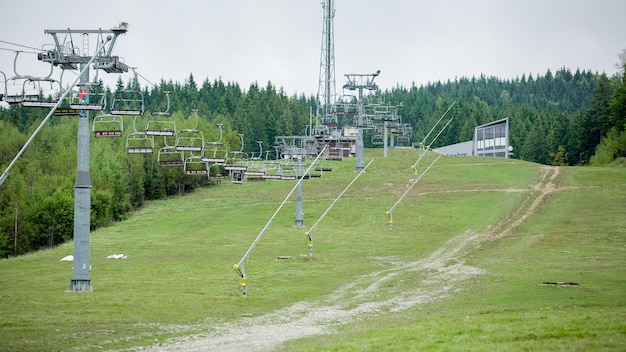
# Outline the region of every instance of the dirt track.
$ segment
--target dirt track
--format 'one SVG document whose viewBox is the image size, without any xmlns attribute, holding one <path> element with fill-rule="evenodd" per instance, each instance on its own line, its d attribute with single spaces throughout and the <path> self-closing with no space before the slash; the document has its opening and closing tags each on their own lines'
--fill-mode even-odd
<svg viewBox="0 0 626 352">
<path fill-rule="evenodd" d="M 415 262 L 402 262 L 396 258 L 376 258 L 392 265 L 392 267 L 359 278 L 345 285 L 318 303 L 299 302 L 291 306 L 263 316 L 243 319 L 234 323 L 213 326 L 206 333 L 174 339 L 163 345 L 137 349 L 144 351 L 271 351 L 280 346 L 283 342 L 308 336 L 333 333 L 335 327 L 386 312 L 402 311 L 416 305 L 444 299 L 458 292 L 461 283 L 477 275 L 483 274 L 484 270 L 464 264 L 467 254 L 483 242 L 508 235 L 527 218 L 531 215 L 547 195 L 557 190 L 554 180 L 559 176 L 559 167 L 544 167 L 537 183 L 528 191 L 528 197 L 512 215 L 487 229 L 485 233 L 479 234 L 471 229 L 453 238 L 429 257 Z M 403 275 L 417 274 L 422 280 L 419 290 L 395 291 L 393 295 L 381 294 L 381 290 L 397 290 L 384 283 L 394 280 L 401 280 Z M 380 301 L 379 296 L 392 298 Z"/>
</svg>

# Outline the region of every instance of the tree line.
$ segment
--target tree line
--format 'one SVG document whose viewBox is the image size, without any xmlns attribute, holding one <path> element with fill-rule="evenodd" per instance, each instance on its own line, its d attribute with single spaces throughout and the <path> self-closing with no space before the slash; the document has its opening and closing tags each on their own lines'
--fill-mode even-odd
<svg viewBox="0 0 626 352">
<path fill-rule="evenodd" d="M 394 105 L 403 104 L 399 111 L 403 122 L 412 124 L 414 141 L 420 141 L 452 102 L 457 102 L 449 113 L 456 117 L 432 147 L 472 140 L 474 126 L 509 117 L 511 142 L 516 158 L 546 164 L 567 165 L 605 164 L 626 154 L 625 120 L 626 112 L 626 76 L 623 69 L 615 76 L 562 68 L 554 73 L 510 79 L 482 76 L 408 87 L 399 86 L 372 94 L 370 100 Z M 198 86 L 192 73 L 183 83 L 161 80 L 158 85 L 142 85 L 135 76 L 126 83 L 120 78 L 113 89 L 107 87 L 107 93 L 123 88 L 141 91 L 144 97 L 146 114 L 165 110 L 165 90 L 170 94 L 170 112 L 182 128 L 195 126 L 192 110 L 196 109 L 199 117 L 198 126 L 208 141 L 219 139 L 218 123 L 224 127 L 223 141 L 232 151 L 241 148 L 238 134 L 244 134 L 244 151 L 250 154 L 257 152 L 257 140 L 270 151 L 276 135 L 304 135 L 307 131 L 311 108 L 315 109 L 315 96 L 289 95 L 269 82 L 263 87 L 254 82 L 244 90 L 237 83 L 206 79 Z M 52 118 L 21 157 L 0 189 L 0 257 L 18 255 L 71 240 L 73 231 L 73 186 L 75 174 L 78 119 L 74 116 L 59 116 Z M 159 166 L 156 154 L 126 154 L 124 138 L 92 138 L 90 163 L 92 190 L 91 229 L 124 219 L 147 201 L 181 195 L 198 187 L 210 186 L 207 176 L 186 175 L 178 168 Z M 47 109 L 12 106 L 0 111 L 0 165 L 3 171 L 49 111 Z M 125 131 L 132 127 L 132 118 L 125 118 Z M 157 138 L 157 148 L 163 145 Z"/>
</svg>

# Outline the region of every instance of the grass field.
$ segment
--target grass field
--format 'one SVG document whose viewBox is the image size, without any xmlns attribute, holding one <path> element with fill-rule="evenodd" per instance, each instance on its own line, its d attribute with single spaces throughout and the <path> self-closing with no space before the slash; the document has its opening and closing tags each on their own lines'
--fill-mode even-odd
<svg viewBox="0 0 626 352">
<path fill-rule="evenodd" d="M 418 157 L 416 149 L 395 149 L 384 159 L 381 150 L 366 150 L 366 161 L 377 158 L 315 229 L 314 260 L 303 260 L 298 256 L 309 253 L 305 233 L 356 175 L 354 158 L 334 163 L 334 170 L 304 183 L 305 228 L 295 228 L 295 195 L 286 204 L 251 255 L 247 265 L 248 297 L 242 297 L 234 267 L 295 183 L 284 181 L 236 184 L 222 183 L 175 199 L 152 202 L 125 221 L 91 233 L 92 293 L 65 292 L 71 280 L 72 263 L 59 260 L 72 252 L 72 243 L 0 262 L 0 351 L 83 351 L 122 350 L 140 346 L 159 346 L 163 350 L 212 350 L 210 342 L 231 337 L 230 332 L 252 331 L 246 342 L 231 338 L 220 350 L 247 350 L 272 338 L 254 334 L 254 325 L 273 316 L 285 343 L 266 345 L 288 351 L 387 351 L 428 350 L 467 351 L 526 350 L 571 351 L 590 350 L 621 351 L 626 343 L 626 168 L 561 167 L 557 169 L 516 160 L 464 157 L 442 157 L 393 211 L 393 231 L 389 227 L 386 212 L 411 185 L 415 176 L 410 168 Z M 115 252 L 130 255 L 126 260 L 106 259 Z M 422 170 L 436 158 L 433 153 L 420 162 Z M 572 282 L 578 285 L 550 285 L 543 282 Z M 287 323 L 301 327 L 291 336 Z M 321 312 L 333 312 L 329 318 L 320 318 Z"/>
</svg>

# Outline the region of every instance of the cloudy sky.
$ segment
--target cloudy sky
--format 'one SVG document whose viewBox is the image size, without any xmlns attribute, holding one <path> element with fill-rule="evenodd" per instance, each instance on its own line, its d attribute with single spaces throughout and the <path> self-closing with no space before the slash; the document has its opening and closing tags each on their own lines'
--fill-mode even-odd
<svg viewBox="0 0 626 352">
<path fill-rule="evenodd" d="M 335 54 L 337 90 L 341 91 L 347 73 L 369 73 L 382 70 L 376 81 L 381 89 L 390 89 L 397 85 L 425 84 L 435 81 L 484 75 L 510 79 L 530 74 L 536 75 L 566 67 L 574 71 L 578 68 L 611 75 L 617 71 L 618 54 L 626 48 L 626 0 L 432 0 L 335 0 Z M 184 82 L 192 72 L 198 85 L 205 79 L 237 82 L 245 89 L 254 81 L 263 86 L 269 81 L 289 94 L 316 95 L 318 86 L 322 35 L 323 10 L 319 0 L 179 0 L 175 1 L 121 0 L 93 1 L 18 1 L 0 0 L 0 70 L 12 76 L 14 50 L 25 50 L 19 57 L 18 68 L 20 74 L 42 75 L 47 72 L 47 65 L 37 61 L 33 48 L 52 43 L 52 36 L 44 34 L 44 29 L 109 29 L 122 21 L 130 23 L 128 33 L 120 37 L 113 54 L 121 57 L 147 80 L 139 81 L 143 86 L 163 79 Z M 119 74 L 104 74 L 112 86 Z M 123 80 L 128 80 L 131 74 L 123 74 Z"/>
</svg>

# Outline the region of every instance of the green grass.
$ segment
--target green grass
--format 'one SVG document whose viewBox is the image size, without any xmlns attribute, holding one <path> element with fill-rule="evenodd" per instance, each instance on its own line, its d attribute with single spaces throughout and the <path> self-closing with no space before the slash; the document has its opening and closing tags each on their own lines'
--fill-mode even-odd
<svg viewBox="0 0 626 352">
<path fill-rule="evenodd" d="M 294 184 L 282 181 L 216 185 L 176 199 L 152 202 L 125 221 L 94 232 L 91 237 L 92 293 L 65 292 L 71 280 L 72 263 L 58 260 L 72 252 L 72 244 L 0 262 L 0 351 L 107 350 L 164 342 L 167 338 L 201 332 L 212 325 L 271 312 L 299 301 L 318 301 L 355 278 L 380 270 L 385 264 L 374 258 L 396 258 L 403 262 L 427 257 L 452 238 L 470 229 L 480 232 L 506 220 L 533 195 L 532 186 L 539 181 L 542 166 L 515 160 L 463 157 L 442 157 L 394 210 L 393 232 L 389 230 L 386 212 L 406 190 L 414 176 L 410 167 L 418 158 L 416 150 L 394 149 L 386 159 L 379 150 L 366 150 L 366 161 L 378 158 L 318 226 L 315 232 L 314 261 L 297 260 L 297 256 L 308 253 L 306 232 L 356 174 L 354 158 L 334 163 L 334 170 L 317 179 L 307 180 L 304 186 L 305 228 L 295 228 L 295 195 L 286 204 L 251 255 L 247 268 L 249 297 L 243 297 L 238 289 L 239 278 L 231 267 L 238 262 Z M 338 327 L 338 334 L 311 337 L 289 342 L 283 349 L 304 351 L 509 350 L 621 350 L 626 341 L 626 170 L 619 168 L 562 168 L 556 183 L 560 189 L 548 195 L 537 209 L 508 236 L 485 242 L 467 255 L 467 263 L 487 272 L 460 284 L 460 291 L 450 298 Z M 541 285 L 545 281 L 576 281 L 580 286 L 566 287 Z M 419 279 L 389 284 L 419 290 Z M 132 255 L 128 260 L 105 259 L 114 252 Z M 422 170 L 435 158 L 431 154 L 421 161 Z M 293 256 L 288 260 L 277 260 L 277 256 Z M 380 294 L 391 295 L 393 289 Z"/>
</svg>

